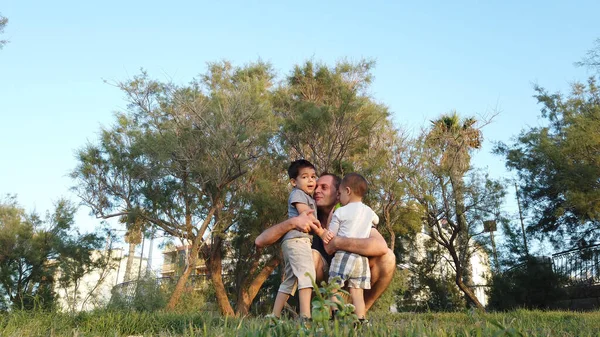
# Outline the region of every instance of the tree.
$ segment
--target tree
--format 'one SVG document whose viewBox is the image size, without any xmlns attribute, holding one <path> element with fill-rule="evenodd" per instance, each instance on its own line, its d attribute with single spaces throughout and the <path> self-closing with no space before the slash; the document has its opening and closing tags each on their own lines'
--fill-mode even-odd
<svg viewBox="0 0 600 337">
<path fill-rule="evenodd" d="M 255 245 L 247 243 L 253 241 L 263 230 L 279 222 L 287 216 L 288 181 L 282 174 L 288 164 L 287 159 L 277 156 L 272 153 L 259 164 L 258 168 L 249 174 L 246 180 L 237 184 L 239 189 L 240 204 L 232 231 L 234 235 L 232 242 L 233 254 L 230 258 L 234 261 L 233 280 L 236 290 L 236 312 L 241 315 L 249 314 L 250 305 L 264 283 L 280 263 L 280 247 L 276 245 L 262 249 L 257 249 Z"/>
<path fill-rule="evenodd" d="M 260 62 L 239 69 L 226 62 L 210 64 L 207 73 L 187 86 L 177 86 L 152 80 L 144 73 L 130 81 L 116 84 L 126 95 L 130 104 L 128 111 L 117 115 L 117 124 L 111 129 L 103 130 L 99 145 L 89 145 L 78 153 L 80 164 L 71 175 L 78 181 L 76 188 L 85 204 L 91 207 L 96 215 L 103 218 L 127 217 L 126 223 L 133 224 L 141 220 L 191 244 L 185 268 L 168 303 L 168 308 L 174 308 L 185 287 L 188 277 L 195 270 L 199 255 L 204 255 L 221 311 L 227 315 L 235 314 L 222 278 L 223 246 L 229 234 L 238 225 L 235 220 L 241 201 L 237 181 L 259 167 L 259 163 L 266 157 L 269 142 L 275 130 L 275 119 L 271 110 L 269 89 L 273 78 L 270 66 Z M 251 289 L 255 287 L 252 281 L 261 282 L 249 279 Z"/>
<path fill-rule="evenodd" d="M 476 228 L 482 226 L 482 212 L 492 214 L 498 199 L 503 198 L 502 185 L 492 182 L 486 177 L 482 178 L 477 172 L 467 175 L 471 168 L 470 155 L 473 150 L 480 147 L 482 139 L 480 127 L 474 118 L 461 119 L 455 112 L 432 122 L 430 129 L 425 132 L 417 143 L 413 155 L 407 157 L 404 166 L 408 168 L 408 172 L 403 178 L 408 181 L 411 196 L 416 199 L 424 210 L 423 215 L 427 234 L 449 254 L 455 275 L 455 283 L 464 294 L 468 302 L 480 308 L 484 308 L 469 287 L 469 260 L 474 249 L 480 249 L 481 245 L 473 244 L 472 239 L 477 233 Z"/>
<path fill-rule="evenodd" d="M 374 62 L 363 60 L 356 63 L 342 61 L 331 67 L 310 61 L 301 66 L 296 66 L 287 79 L 286 84 L 275 93 L 274 106 L 282 121 L 282 126 L 278 135 L 283 153 L 290 159 L 303 158 L 310 160 L 320 172 L 327 171 L 331 173 L 342 174 L 361 169 L 353 166 L 359 162 L 359 158 L 369 152 L 369 143 L 374 134 L 391 127 L 387 107 L 374 101 L 368 94 L 372 76 L 371 71 L 374 66 Z"/>
<path fill-rule="evenodd" d="M 369 193 L 366 200 L 380 217 L 379 227 L 387 240 L 392 251 L 396 251 L 396 238 L 400 237 L 410 240 L 414 239 L 414 234 L 421 230 L 423 210 L 419 203 L 410 195 L 408 181 L 402 178 L 408 173 L 407 168 L 403 163 L 408 160 L 413 143 L 407 136 L 401 135 L 399 130 L 384 128 L 371 136 L 367 153 L 361 156 L 360 161 L 353 165 L 361 168 L 361 172 L 369 182 Z"/>
<path fill-rule="evenodd" d="M 62 301 L 58 302 L 62 308 L 71 312 L 82 311 L 87 309 L 90 303 L 92 308 L 96 308 L 107 303 L 109 299 L 102 296 L 100 289 L 114 286 L 105 283 L 110 273 L 117 270 L 120 262 L 119 258 L 113 257 L 112 243 L 114 238 L 111 232 L 106 230 L 106 245 L 103 250 L 97 250 L 91 251 L 89 255 L 85 254 L 80 254 L 69 256 L 63 256 L 58 263 L 54 278 L 55 282 L 55 290 Z"/>
<path fill-rule="evenodd" d="M 430 311 L 458 311 L 465 307 L 465 300 L 453 279 L 446 274 L 447 272 L 444 267 L 444 249 L 433 239 L 430 238 L 424 242 L 425 252 L 425 257 L 419 260 L 412 261 L 410 270 L 411 272 L 410 286 L 404 294 L 405 299 L 412 298 L 405 303 L 408 304 L 414 303 L 414 309 Z M 420 300 L 415 302 L 415 298 Z"/>
<path fill-rule="evenodd" d="M 4 33 L 4 30 L 6 26 L 8 23 L 8 18 L 5 17 L 0 14 L 0 35 Z M 6 40 L 0 40 L 0 49 L 2 49 L 4 45 L 8 43 L 10 41 Z"/>
<path fill-rule="evenodd" d="M 576 66 L 582 67 L 586 67 L 590 69 L 595 70 L 600 74 L 600 38 L 595 40 L 595 46 L 587 52 L 585 57 L 580 61 L 575 63 Z"/>
<path fill-rule="evenodd" d="M 450 195 L 452 206 L 445 200 L 444 210 L 445 216 L 441 219 L 435 217 L 433 226 L 437 227 L 438 232 L 431 237 L 448 250 L 456 268 L 456 283 L 470 301 L 478 307 L 484 308 L 472 292 L 463 282 L 463 278 L 469 258 L 468 249 L 469 224 L 466 218 L 465 191 L 464 176 L 470 167 L 470 150 L 481 148 L 482 136 L 480 129 L 474 127 L 476 120 L 469 118 L 461 121 L 456 113 L 445 115 L 432 123 L 432 127 L 425 140 L 427 144 L 439 151 L 434 163 L 435 174 L 442 178 L 447 178 L 448 184 L 441 180 L 442 198 L 446 199 L 448 196 L 444 190 L 448 189 L 452 191 Z M 442 221 L 449 225 L 452 235 L 446 240 L 439 230 Z"/>
<path fill-rule="evenodd" d="M 565 289 L 566 281 L 566 277 L 557 273 L 553 270 L 552 261 L 548 258 L 539 258 L 527 256 L 521 264 L 510 269 L 501 274 L 497 274 L 493 276 L 489 293 L 489 307 L 495 310 L 513 310 L 518 308 L 537 309 L 548 309 L 559 300 L 563 300 L 567 298 Z"/>
<path fill-rule="evenodd" d="M 246 243 L 266 228 L 285 219 L 288 180 L 283 173 L 290 159 L 301 156 L 314 161 L 321 170 L 333 170 L 339 173 L 365 167 L 367 162 L 359 158 L 368 154 L 373 135 L 391 126 L 386 107 L 373 102 L 366 92 L 369 83 L 371 63 L 341 63 L 332 68 L 319 64 L 316 74 L 312 72 L 312 62 L 297 68 L 281 87 L 273 88 L 274 75 L 269 65 L 260 62 L 239 68 L 224 62 L 211 64 L 207 73 L 189 85 L 177 86 L 152 80 L 144 73 L 130 81 L 116 84 L 125 94 L 129 103 L 128 110 L 117 114 L 115 126 L 103 130 L 99 142 L 85 147 L 78 152 L 79 165 L 71 175 L 77 180 L 76 190 L 83 200 L 101 218 L 118 217 L 129 226 L 140 221 L 161 229 L 167 233 L 190 243 L 191 247 L 184 273 L 179 279 L 168 305 L 172 309 L 185 287 L 187 277 L 194 271 L 199 253 L 205 258 L 220 309 L 225 315 L 246 314 L 259 288 L 280 261 L 274 248 L 261 251 Z"/>
<path fill-rule="evenodd" d="M 129 246 L 128 255 L 126 263 L 126 267 L 124 273 L 124 282 L 132 281 L 133 268 L 133 264 L 135 257 L 135 250 L 136 246 L 140 244 L 142 240 L 142 234 L 143 236 L 141 225 L 141 218 L 137 218 L 138 221 L 128 225 L 127 231 L 125 235 L 125 241 Z M 123 217 L 122 219 L 127 225 L 127 217 Z M 142 262 L 140 258 L 140 265 Z"/>
<path fill-rule="evenodd" d="M 590 77 L 587 83 L 573 83 L 570 94 L 566 97 L 559 93 L 551 94 L 539 86 L 535 86 L 536 98 L 542 106 L 540 115 L 547 120 L 548 125 L 525 130 L 509 145 L 502 143 L 497 144 L 495 152 L 506 157 L 506 167 L 517 172 L 520 193 L 524 207 L 532 216 L 527 230 L 542 236 L 547 236 L 558 247 L 586 246 L 600 237 L 600 152 L 600 94 L 595 77 Z"/>
<path fill-rule="evenodd" d="M 80 234 L 73 228 L 74 222 L 73 218 L 76 208 L 64 199 L 57 202 L 54 213 L 47 215 L 46 220 L 42 220 L 35 214 L 28 214 L 16 203 L 16 198 L 9 196 L 0 202 L 0 292 L 2 296 L 6 296 L 11 308 L 18 309 L 49 308 L 53 307 L 53 284 L 57 269 L 63 270 L 62 281 L 67 282 L 86 273 L 87 268 L 93 264 L 90 257 L 93 250 L 100 248 L 105 240 L 100 235 L 94 234 Z"/>
<path fill-rule="evenodd" d="M 503 266 L 503 269 L 509 269 L 524 262 L 528 255 L 528 253 L 525 247 L 523 239 L 523 233 L 520 226 L 514 224 L 507 217 L 501 217 L 499 222 L 503 236 L 503 243 L 498 251 L 499 257 L 499 264 Z M 502 269 L 496 268 L 497 271 Z"/>
</svg>

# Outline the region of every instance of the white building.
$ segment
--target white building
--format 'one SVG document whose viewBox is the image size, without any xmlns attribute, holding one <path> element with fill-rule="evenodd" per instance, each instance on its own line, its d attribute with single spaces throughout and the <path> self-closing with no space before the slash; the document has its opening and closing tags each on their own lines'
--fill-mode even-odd
<svg viewBox="0 0 600 337">
<path fill-rule="evenodd" d="M 62 311 L 68 311 L 72 312 L 87 311 L 106 306 L 109 302 L 111 298 L 111 292 L 114 286 L 124 282 L 125 271 L 127 262 L 127 255 L 124 255 L 123 249 L 115 249 L 111 251 L 112 263 L 105 269 L 96 269 L 85 275 L 75 284 L 64 287 L 55 281 L 54 290 L 57 296 L 57 304 Z M 142 264 L 142 275 L 146 270 L 146 259 L 142 259 L 138 256 L 134 256 L 130 279 L 137 280 L 140 269 L 140 261 Z M 96 261 L 109 253 L 106 251 L 94 251 L 91 258 Z M 60 276 L 60 269 L 54 277 L 57 281 Z"/>
<path fill-rule="evenodd" d="M 491 270 L 488 253 L 474 242 L 471 242 L 472 246 L 471 249 L 472 253 L 469 262 L 470 273 L 473 284 L 471 288 L 475 295 L 482 305 L 486 306 L 488 301 L 486 290 L 488 286 L 488 280 L 491 275 Z M 433 256 L 426 256 L 433 253 L 427 250 L 426 245 L 428 241 L 432 240 L 423 228 L 424 230 L 416 235 L 414 242 L 409 243 L 410 249 L 410 255 L 409 262 L 400 265 L 400 268 L 411 270 L 418 264 L 427 260 L 431 261 Z M 443 278 L 449 278 L 454 279 L 455 275 L 452 259 L 448 252 L 442 247 L 438 246 L 440 249 L 441 255 L 438 259 L 433 271 L 434 274 Z"/>
</svg>

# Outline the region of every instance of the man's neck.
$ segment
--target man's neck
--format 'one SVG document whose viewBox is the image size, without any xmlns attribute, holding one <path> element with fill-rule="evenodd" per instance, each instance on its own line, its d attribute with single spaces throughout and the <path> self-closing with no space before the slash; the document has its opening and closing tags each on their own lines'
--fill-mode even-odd
<svg viewBox="0 0 600 337">
<path fill-rule="evenodd" d="M 333 206 L 325 207 L 321 207 L 317 209 L 317 215 L 318 219 L 323 227 L 326 228 L 328 227 L 328 223 L 326 223 L 329 218 L 329 214 L 330 214 L 334 207 L 334 204 Z"/>
</svg>

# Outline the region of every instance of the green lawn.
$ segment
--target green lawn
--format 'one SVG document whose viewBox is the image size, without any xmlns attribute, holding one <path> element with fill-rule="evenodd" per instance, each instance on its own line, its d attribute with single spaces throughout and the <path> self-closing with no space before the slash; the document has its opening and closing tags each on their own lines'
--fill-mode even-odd
<svg viewBox="0 0 600 337">
<path fill-rule="evenodd" d="M 492 313 L 482 314 L 474 312 L 452 313 L 428 313 L 414 314 L 410 313 L 371 315 L 371 326 L 355 329 L 352 324 L 328 322 L 324 325 L 313 322 L 312 327 L 304 328 L 294 321 L 284 321 L 271 328 L 265 318 L 226 318 L 210 313 L 179 314 L 169 313 L 131 313 L 103 311 L 73 315 L 50 313 L 17 312 L 6 314 L 0 314 L 0 336 L 207 336 L 454 336 L 600 336 L 600 312 L 577 313 L 573 312 L 551 312 L 519 310 L 507 313 Z"/>
</svg>

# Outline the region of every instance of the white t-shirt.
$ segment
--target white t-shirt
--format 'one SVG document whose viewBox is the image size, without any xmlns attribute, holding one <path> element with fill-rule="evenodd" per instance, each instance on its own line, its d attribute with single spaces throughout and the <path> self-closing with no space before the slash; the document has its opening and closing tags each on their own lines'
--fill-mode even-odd
<svg viewBox="0 0 600 337">
<path fill-rule="evenodd" d="M 372 226 L 378 224 L 379 218 L 371 208 L 361 202 L 352 202 L 336 210 L 329 225 L 329 230 L 338 236 L 354 238 L 367 238 L 369 237 Z"/>
</svg>

